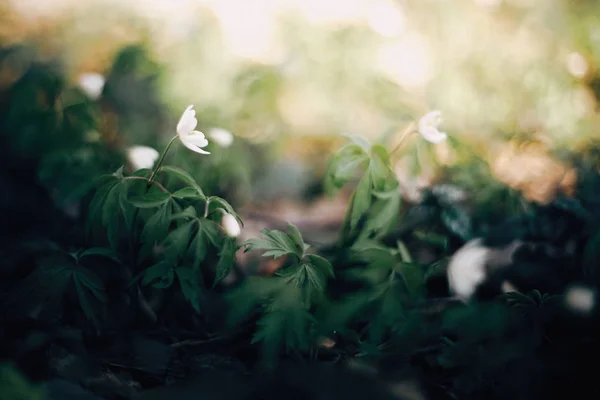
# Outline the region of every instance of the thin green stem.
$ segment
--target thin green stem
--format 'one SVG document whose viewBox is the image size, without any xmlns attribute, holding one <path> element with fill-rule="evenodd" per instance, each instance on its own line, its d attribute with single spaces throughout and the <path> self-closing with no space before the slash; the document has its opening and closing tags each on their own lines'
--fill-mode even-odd
<svg viewBox="0 0 600 400">
<path fill-rule="evenodd" d="M 211 199 L 210 195 L 206 200 L 205 207 L 204 218 L 207 218 L 209 214 L 209 207 Z"/>
<path fill-rule="evenodd" d="M 151 175 L 148 181 L 148 187 L 152 184 L 158 171 L 162 165 L 164 161 L 165 157 L 173 143 L 178 137 L 178 135 L 176 135 L 170 140 L 155 166 Z"/>
<path fill-rule="evenodd" d="M 158 182 L 155 181 L 151 182 L 150 181 L 148 178 L 135 176 L 124 177 L 125 180 L 143 180 L 148 182 L 148 185 L 154 185 L 160 189 L 162 191 L 166 193 L 170 193 L 163 185 Z"/>
<path fill-rule="evenodd" d="M 415 128 L 415 123 L 413 122 L 407 126 L 403 132 L 399 141 L 395 148 L 389 153 L 391 155 L 395 153 L 401 146 L 404 142 L 412 133 L 417 132 L 413 129 Z"/>
</svg>

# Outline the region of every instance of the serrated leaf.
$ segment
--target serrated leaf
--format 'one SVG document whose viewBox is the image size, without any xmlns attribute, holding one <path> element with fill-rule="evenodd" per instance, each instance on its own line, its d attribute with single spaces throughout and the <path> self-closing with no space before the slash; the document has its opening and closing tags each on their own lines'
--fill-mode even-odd
<svg viewBox="0 0 600 400">
<path fill-rule="evenodd" d="M 313 317 L 297 299 L 299 294 L 298 290 L 289 289 L 280 291 L 277 297 L 269 306 L 264 315 L 257 323 L 257 330 L 252 339 L 252 343 L 261 343 L 263 351 L 263 360 L 272 365 L 276 360 L 279 354 L 282 350 L 291 351 L 291 350 L 302 351 L 308 348 L 310 341 L 309 331 L 315 321 Z"/>
<path fill-rule="evenodd" d="M 226 239 L 222 249 L 221 249 L 219 261 L 216 266 L 215 271 L 215 278 L 213 284 L 213 288 L 217 285 L 224 279 L 229 275 L 233 267 L 235 260 L 236 247 L 235 244 L 235 239 L 231 238 Z"/>
<path fill-rule="evenodd" d="M 264 257 L 273 256 L 275 259 L 281 256 L 289 254 L 294 254 L 299 260 L 303 254 L 298 254 L 298 250 L 290 237 L 286 234 L 280 231 L 263 229 L 261 232 L 263 238 L 259 239 L 249 239 L 243 244 L 247 247 L 247 251 L 260 250 L 267 250 L 263 255 Z"/>
<path fill-rule="evenodd" d="M 317 255 L 312 254 L 305 256 L 305 259 L 317 269 L 321 273 L 327 276 L 334 277 L 334 272 L 333 267 L 329 261 L 322 257 Z"/>
<path fill-rule="evenodd" d="M 166 172 L 168 174 L 173 175 L 184 182 L 191 186 L 196 190 L 198 195 L 203 199 L 207 198 L 206 197 L 203 192 L 201 188 L 193 177 L 186 171 L 180 168 L 173 166 L 161 166 L 160 171 Z"/>
<path fill-rule="evenodd" d="M 303 254 L 305 250 L 305 245 L 301 234 L 297 227 L 292 224 L 288 224 L 288 228 L 290 232 L 289 236 L 292 240 L 296 247 L 298 252 L 298 254 Z"/>
<path fill-rule="evenodd" d="M 181 199 L 186 199 L 190 198 L 203 199 L 203 197 L 199 195 L 196 189 L 191 187 L 187 187 L 182 189 L 176 191 L 176 192 L 172 193 L 172 196 Z"/>
<path fill-rule="evenodd" d="M 167 193 L 157 189 L 158 190 L 150 190 L 142 196 L 138 196 L 132 197 L 128 199 L 129 203 L 139 208 L 152 208 L 157 207 L 164 204 L 169 201 L 171 197 L 170 193 Z"/>
<path fill-rule="evenodd" d="M 178 278 L 181 288 L 183 294 L 186 299 L 192 306 L 194 310 L 198 313 L 200 313 L 200 294 L 201 288 L 198 281 L 197 271 L 190 267 L 185 266 L 175 268 L 175 272 Z"/>
</svg>

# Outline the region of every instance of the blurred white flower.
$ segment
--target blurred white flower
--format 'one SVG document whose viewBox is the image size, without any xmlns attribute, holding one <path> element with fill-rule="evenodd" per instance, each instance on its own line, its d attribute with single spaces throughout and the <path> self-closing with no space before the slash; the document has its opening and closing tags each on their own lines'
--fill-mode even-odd
<svg viewBox="0 0 600 400">
<path fill-rule="evenodd" d="M 189 105 L 182 115 L 177 125 L 177 133 L 181 141 L 186 147 L 195 152 L 202 154 L 209 154 L 211 153 L 201 149 L 208 145 L 208 141 L 202 132 L 195 130 L 198 122 L 196 118 L 196 113 L 193 109 L 193 105 Z"/>
<path fill-rule="evenodd" d="M 438 130 L 438 128 L 443 121 L 441 111 L 436 110 L 427 113 L 419 120 L 418 125 L 418 132 L 422 135 L 424 139 L 432 143 L 439 143 L 447 139 L 447 134 Z"/>
<path fill-rule="evenodd" d="M 78 85 L 84 92 L 87 96 L 94 100 L 98 99 L 102 93 L 105 83 L 105 78 L 101 74 L 95 73 L 84 73 L 79 76 Z"/>
<path fill-rule="evenodd" d="M 159 152 L 153 148 L 145 146 L 133 146 L 127 149 L 127 157 L 128 161 L 132 168 L 134 172 L 141 169 L 151 169 L 154 165 L 159 156 Z"/>
<path fill-rule="evenodd" d="M 235 237 L 239 236 L 241 232 L 241 228 L 236 219 L 232 214 L 226 213 L 222 219 L 221 224 L 226 234 L 230 237 Z"/>
<path fill-rule="evenodd" d="M 234 139 L 233 134 L 229 131 L 225 129 L 221 128 L 213 128 L 209 131 L 208 135 L 211 139 L 213 141 L 223 148 L 227 148 L 232 144 Z"/>
<path fill-rule="evenodd" d="M 486 264 L 489 258 L 490 250 L 488 247 L 484 246 L 481 239 L 473 239 L 454 253 L 449 263 L 447 271 L 448 280 L 450 288 L 453 294 L 465 302 L 473 296 L 477 287 L 486 279 Z"/>
<path fill-rule="evenodd" d="M 575 286 L 569 289 L 568 289 L 565 295 L 565 301 L 567 306 L 572 310 L 577 312 L 586 313 L 590 311 L 594 308 L 595 302 L 595 293 L 591 289 L 584 287 L 579 286 Z"/>
<path fill-rule="evenodd" d="M 584 77 L 589 69 L 588 64 L 586 60 L 583 55 L 577 52 L 573 52 L 568 55 L 567 60 L 567 68 L 570 73 L 574 76 L 580 78 Z"/>
</svg>

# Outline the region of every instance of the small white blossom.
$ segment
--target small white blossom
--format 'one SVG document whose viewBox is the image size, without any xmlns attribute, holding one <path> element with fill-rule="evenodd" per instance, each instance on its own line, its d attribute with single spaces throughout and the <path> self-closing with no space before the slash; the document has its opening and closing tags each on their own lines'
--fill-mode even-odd
<svg viewBox="0 0 600 400">
<path fill-rule="evenodd" d="M 84 92 L 87 96 L 94 100 L 98 99 L 102 93 L 105 83 L 105 78 L 101 74 L 95 73 L 85 73 L 79 76 L 78 85 Z"/>
<path fill-rule="evenodd" d="M 211 153 L 201 149 L 208 145 L 208 141 L 202 132 L 195 130 L 198 122 L 196 118 L 196 113 L 193 109 L 193 105 L 189 105 L 182 115 L 177 125 L 177 133 L 181 141 L 186 147 L 195 152 L 202 154 L 209 154 Z"/>
<path fill-rule="evenodd" d="M 574 286 L 567 290 L 565 297 L 565 301 L 567 306 L 572 310 L 577 312 L 586 313 L 590 311 L 594 308 L 595 302 L 595 293 L 591 289 L 584 287 L 578 286 Z"/>
<path fill-rule="evenodd" d="M 153 148 L 145 146 L 131 146 L 127 151 L 127 158 L 134 172 L 141 169 L 151 169 L 154 165 L 159 156 L 158 151 Z"/>
<path fill-rule="evenodd" d="M 209 131 L 208 135 L 211 139 L 213 141 L 223 148 L 227 148 L 232 144 L 234 139 L 233 134 L 229 131 L 225 129 L 221 128 L 213 128 Z"/>
<path fill-rule="evenodd" d="M 240 235 L 241 229 L 239 224 L 234 216 L 228 213 L 222 217 L 221 224 L 226 234 L 230 237 L 236 237 Z"/>
<path fill-rule="evenodd" d="M 441 111 L 436 110 L 426 113 L 418 122 L 418 132 L 422 135 L 424 139 L 432 143 L 439 143 L 447 139 L 447 134 L 444 132 L 442 132 L 438 129 L 443 121 Z"/>
<path fill-rule="evenodd" d="M 464 301 L 466 301 L 472 297 L 475 292 L 477 287 L 485 280 L 486 276 L 485 268 L 490 254 L 490 249 L 484 246 L 481 239 L 474 239 L 455 252 L 450 261 L 447 270 L 449 286 L 453 294 Z"/>
</svg>

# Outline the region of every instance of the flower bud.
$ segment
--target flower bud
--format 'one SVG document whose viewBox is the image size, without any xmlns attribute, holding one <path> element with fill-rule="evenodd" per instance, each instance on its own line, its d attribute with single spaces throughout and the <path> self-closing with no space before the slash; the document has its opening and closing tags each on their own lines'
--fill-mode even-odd
<svg viewBox="0 0 600 400">
<path fill-rule="evenodd" d="M 241 233 L 241 229 L 239 224 L 234 216 L 228 213 L 224 215 L 222 219 L 221 224 L 226 234 L 230 237 L 237 237 Z"/>
</svg>

